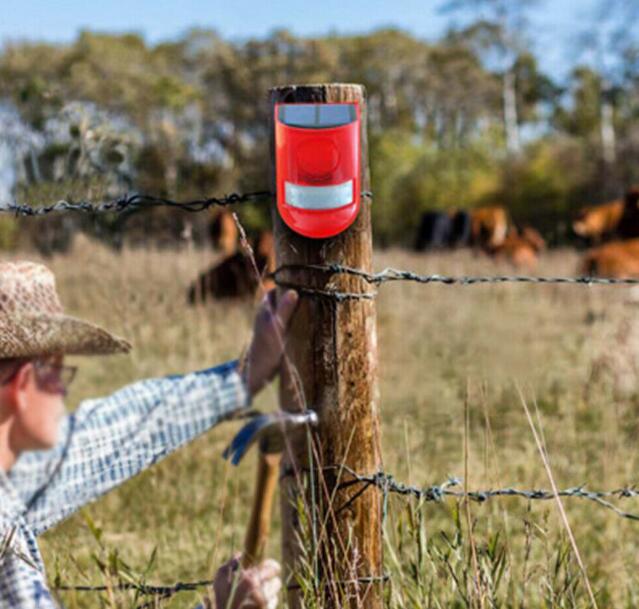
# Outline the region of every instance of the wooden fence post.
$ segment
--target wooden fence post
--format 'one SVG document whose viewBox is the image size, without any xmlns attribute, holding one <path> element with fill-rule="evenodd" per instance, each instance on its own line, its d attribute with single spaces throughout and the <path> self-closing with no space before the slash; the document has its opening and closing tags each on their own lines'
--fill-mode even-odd
<svg viewBox="0 0 639 609">
<path fill-rule="evenodd" d="M 349 505 L 349 499 L 362 489 L 361 484 L 339 489 L 339 483 L 349 479 L 348 473 L 330 468 L 344 464 L 359 473 L 375 473 L 381 469 L 376 312 L 374 299 L 357 299 L 343 301 L 301 293 L 300 303 L 291 324 L 286 349 L 289 366 L 285 361 L 280 378 L 280 397 L 282 409 L 297 411 L 306 406 L 317 411 L 321 423 L 313 437 L 314 455 L 306 441 L 293 444 L 284 454 L 281 489 L 283 558 L 291 608 L 299 608 L 303 592 L 299 589 L 296 575 L 309 579 L 323 599 L 318 606 L 334 609 L 350 606 L 377 609 L 382 606 L 382 541 L 381 502 L 379 489 L 368 488 Z M 359 214 L 353 225 L 340 235 L 327 239 L 309 239 L 291 231 L 282 220 L 274 203 L 272 209 L 277 265 L 339 263 L 368 271 L 372 271 L 371 199 L 364 196 Z M 361 191 L 370 191 L 366 123 L 366 104 L 364 86 L 350 84 L 276 86 L 270 90 L 271 184 L 275 192 L 274 103 L 327 102 L 359 102 L 361 110 Z M 302 269 L 279 274 L 277 280 L 315 290 L 369 293 L 374 290 L 359 278 Z M 297 504 L 306 506 L 300 519 Z M 301 404 L 299 387 L 302 391 L 306 404 Z"/>
</svg>

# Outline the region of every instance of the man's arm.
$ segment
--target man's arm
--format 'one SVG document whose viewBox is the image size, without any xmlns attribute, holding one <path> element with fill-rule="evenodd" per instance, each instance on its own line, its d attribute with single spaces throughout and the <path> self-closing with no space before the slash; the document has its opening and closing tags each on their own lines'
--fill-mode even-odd
<svg viewBox="0 0 639 609">
<path fill-rule="evenodd" d="M 90 502 L 132 477 L 250 403 L 249 394 L 238 370 L 237 361 L 189 374 L 144 380 L 129 385 L 106 398 L 87 400 L 72 414 L 67 417 L 62 428 L 61 440 L 54 450 L 43 453 L 28 453 L 19 459 L 10 474 L 14 485 L 29 508 L 25 516 L 28 523 L 38 535 Z"/>
<path fill-rule="evenodd" d="M 146 380 L 127 386 L 109 397 L 85 402 L 65 420 L 61 434 L 62 440 L 54 450 L 43 453 L 27 453 L 19 458 L 9 474 L 27 509 L 26 518 L 38 535 L 71 514 L 83 505 L 95 499 L 212 427 L 223 418 L 248 405 L 252 396 L 274 377 L 279 367 L 284 349 L 284 331 L 299 299 L 295 291 L 289 290 L 276 302 L 275 289 L 266 294 L 255 317 L 253 336 L 242 372 L 235 361 L 213 368 L 185 375 Z"/>
</svg>

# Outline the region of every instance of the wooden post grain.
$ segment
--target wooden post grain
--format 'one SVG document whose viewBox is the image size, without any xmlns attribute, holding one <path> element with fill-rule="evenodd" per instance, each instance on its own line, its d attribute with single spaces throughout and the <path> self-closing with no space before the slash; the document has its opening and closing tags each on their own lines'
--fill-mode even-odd
<svg viewBox="0 0 639 609">
<path fill-rule="evenodd" d="M 280 379 L 280 397 L 282 408 L 294 411 L 307 407 L 317 411 L 320 423 L 310 449 L 307 441 L 291 444 L 284 453 L 281 485 L 283 557 L 291 607 L 300 607 L 302 593 L 294 577 L 309 579 L 323 599 L 322 607 L 333 608 L 349 606 L 377 609 L 382 606 L 382 574 L 381 501 L 378 489 L 368 488 L 350 504 L 349 499 L 362 489 L 360 484 L 338 489 L 339 482 L 348 480 L 348 474 L 330 467 L 344 464 L 359 473 L 370 474 L 381 469 L 375 300 L 360 299 L 342 301 L 301 293 L 300 303 L 292 320 L 287 339 L 286 355 Z M 372 270 L 371 198 L 363 197 L 359 214 L 353 225 L 340 235 L 327 239 L 308 239 L 290 230 L 281 219 L 274 202 L 272 209 L 277 265 L 339 263 L 368 271 Z M 363 86 L 348 84 L 278 86 L 270 90 L 271 180 L 275 191 L 274 105 L 278 102 L 359 102 L 361 110 L 361 191 L 370 191 L 369 182 L 365 92 Z M 317 290 L 365 293 L 373 290 L 359 278 L 302 269 L 279 274 L 278 281 Z M 304 518 L 299 517 L 299 505 L 304 508 Z M 297 539 L 304 538 L 302 549 Z"/>
</svg>

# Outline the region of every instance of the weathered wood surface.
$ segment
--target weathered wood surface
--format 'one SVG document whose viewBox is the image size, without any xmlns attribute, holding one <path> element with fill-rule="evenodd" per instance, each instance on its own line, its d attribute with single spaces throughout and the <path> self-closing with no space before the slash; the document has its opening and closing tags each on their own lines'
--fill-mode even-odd
<svg viewBox="0 0 639 609">
<path fill-rule="evenodd" d="M 313 441 L 321 467 L 345 464 L 357 472 L 372 473 L 381 469 L 376 313 L 374 300 L 333 301 L 302 295 L 299 306 L 291 323 L 285 351 L 292 366 L 283 365 L 280 383 L 281 406 L 288 410 L 299 410 L 305 406 L 317 411 L 321 423 Z M 293 466 L 305 479 L 306 507 L 314 505 L 314 523 L 306 548 L 320 588 L 326 596 L 325 607 L 345 607 L 343 601 L 335 597 L 344 592 L 352 599 L 349 605 L 374 609 L 382 606 L 382 583 L 359 583 L 336 586 L 334 582 L 357 581 L 358 577 L 379 577 L 382 573 L 381 506 L 379 491 L 369 488 L 347 508 L 336 513 L 361 487 L 357 486 L 339 490 L 329 503 L 337 482 L 338 471 L 325 471 L 323 482 L 310 483 L 308 474 L 309 462 L 308 444 L 301 440 L 284 453 L 281 489 L 283 554 L 286 576 L 300 570 L 298 537 L 300 525 L 293 503 L 300 490 L 299 478 L 289 474 Z M 306 238 L 291 231 L 281 219 L 274 202 L 272 209 L 277 265 L 340 263 L 368 271 L 372 270 L 371 200 L 362 197 L 361 210 L 353 225 L 337 237 L 319 240 Z M 369 191 L 369 180 L 365 93 L 361 85 L 330 84 L 290 86 L 271 89 L 270 96 L 272 190 L 275 191 L 274 134 L 274 103 L 359 101 L 361 109 L 361 191 Z M 288 272 L 277 279 L 317 289 L 363 292 L 373 289 L 357 278 L 303 270 Z M 300 607 L 299 590 L 289 590 L 291 607 Z M 305 401 L 295 388 L 293 368 L 299 377 Z"/>
</svg>

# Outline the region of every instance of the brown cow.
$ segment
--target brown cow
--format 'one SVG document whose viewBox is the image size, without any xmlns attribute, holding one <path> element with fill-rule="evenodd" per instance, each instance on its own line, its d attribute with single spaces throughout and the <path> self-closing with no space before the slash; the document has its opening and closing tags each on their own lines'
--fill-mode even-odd
<svg viewBox="0 0 639 609">
<path fill-rule="evenodd" d="M 599 205 L 585 207 L 579 211 L 577 217 L 573 222 L 573 230 L 577 235 L 587 239 L 593 243 L 599 243 L 608 238 L 615 237 L 625 239 L 639 237 L 639 187 L 629 188 L 623 198 Z"/>
<path fill-rule="evenodd" d="M 496 257 L 502 257 L 506 259 L 516 267 L 532 270 L 536 267 L 538 260 L 538 254 L 545 249 L 546 244 L 540 233 L 535 229 L 531 227 L 525 227 L 520 231 L 513 227 L 509 231 L 503 243 L 488 252 Z"/>
<path fill-rule="evenodd" d="M 639 277 L 639 239 L 632 239 L 624 241 L 614 241 L 588 250 L 584 255 L 580 264 L 579 272 L 586 276 L 595 276 L 616 278 L 627 277 Z"/>
<path fill-rule="evenodd" d="M 230 256 L 236 252 L 238 247 L 238 239 L 239 235 L 237 226 L 230 210 L 224 209 L 215 215 L 209 226 L 209 232 L 215 248 L 220 250 L 225 256 Z"/>
<path fill-rule="evenodd" d="M 470 211 L 471 217 L 471 237 L 473 245 L 489 251 L 503 244 L 508 232 L 508 215 L 506 211 L 503 207 L 495 206 L 493 207 L 482 207 L 476 208 Z"/>
<path fill-rule="evenodd" d="M 200 275 L 197 280 L 190 285 L 187 293 L 188 303 L 193 304 L 204 302 L 210 299 L 246 298 L 253 296 L 261 297 L 260 283 L 256 271 L 261 277 L 275 270 L 275 259 L 273 235 L 270 231 L 262 231 L 251 245 L 255 262 L 252 261 L 249 255 L 243 252 L 237 252 L 225 258 L 220 262 Z M 266 291 L 275 285 L 272 279 L 264 278 L 261 283 Z"/>
<path fill-rule="evenodd" d="M 521 237 L 529 243 L 538 253 L 546 249 L 546 243 L 544 239 L 538 230 L 530 226 L 524 226 L 521 231 Z"/>
<path fill-rule="evenodd" d="M 589 206 L 580 210 L 572 225 L 573 231 L 579 236 L 590 240 L 596 244 L 608 236 L 614 235 L 616 231 L 624 211 L 624 201 L 621 199 L 595 206 Z"/>
</svg>

